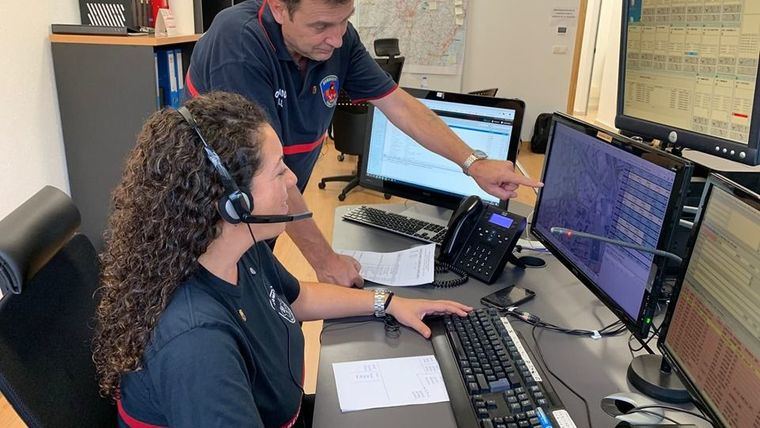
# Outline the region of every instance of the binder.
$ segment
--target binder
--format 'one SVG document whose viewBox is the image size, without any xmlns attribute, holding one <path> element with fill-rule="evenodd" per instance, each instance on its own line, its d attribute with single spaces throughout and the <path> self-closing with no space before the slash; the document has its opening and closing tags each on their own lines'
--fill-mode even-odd
<svg viewBox="0 0 760 428">
<path fill-rule="evenodd" d="M 174 52 L 175 60 L 177 75 L 178 97 L 178 105 L 181 105 L 185 100 L 185 75 L 183 62 L 182 49 L 175 49 Z"/>
<path fill-rule="evenodd" d="M 157 82 L 159 89 L 160 98 L 159 103 L 160 107 L 163 107 L 171 105 L 171 91 L 170 66 L 166 49 L 157 49 L 153 52 L 155 53 L 157 73 Z"/>
<path fill-rule="evenodd" d="M 159 62 L 158 58 L 159 54 L 154 51 L 154 66 L 155 72 L 156 106 L 156 110 L 160 110 L 163 104 L 162 101 L 162 95 L 161 91 L 162 91 L 160 83 Z"/>
<path fill-rule="evenodd" d="M 169 76 L 170 87 L 169 98 L 169 105 L 174 108 L 178 108 L 180 105 L 179 99 L 178 80 L 177 68 L 176 63 L 176 59 L 173 50 L 167 49 L 165 53 L 167 57 L 169 65 L 169 70 L 168 68 Z"/>
</svg>

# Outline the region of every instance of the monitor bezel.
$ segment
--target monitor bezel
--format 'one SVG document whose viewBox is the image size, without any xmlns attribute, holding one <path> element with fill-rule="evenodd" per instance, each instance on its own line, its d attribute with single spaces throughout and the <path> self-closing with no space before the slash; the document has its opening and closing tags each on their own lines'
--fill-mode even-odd
<svg viewBox="0 0 760 428">
<path fill-rule="evenodd" d="M 363 157 L 360 173 L 360 185 L 369 189 L 435 206 L 451 209 L 455 209 L 462 200 L 463 195 L 455 195 L 430 188 L 385 180 L 369 177 L 367 173 L 370 146 L 374 116 L 374 106 L 369 104 L 366 134 L 368 140 L 364 146 Z M 507 155 L 507 160 L 514 164 L 516 160 L 525 108 L 525 103 L 521 100 L 490 97 L 414 88 L 400 88 L 416 98 L 498 108 L 514 110 L 515 115 L 512 125 L 512 133 Z M 500 200 L 498 206 L 506 211 L 508 204 L 508 200 Z"/>
<path fill-rule="evenodd" d="M 647 160 L 655 164 L 672 170 L 676 173 L 671 194 L 657 247 L 659 249 L 669 248 L 680 219 L 680 214 L 687 191 L 693 167 L 691 162 L 660 150 L 566 115 L 561 113 L 555 113 L 551 123 L 544 165 L 542 170 L 541 181 L 545 180 L 546 172 L 550 161 L 554 133 L 558 123 L 582 132 L 628 153 L 636 155 L 647 154 Z M 644 320 L 653 318 L 661 293 L 667 259 L 660 257 L 653 257 L 656 273 L 651 290 L 645 292 L 638 316 L 634 319 L 619 305 L 599 287 L 595 285 L 593 280 L 570 260 L 562 255 L 560 251 L 540 230 L 536 229 L 536 220 L 540 211 L 543 192 L 539 189 L 529 231 L 569 270 L 615 314 L 638 339 L 647 339 L 651 323 Z M 599 137 L 600 133 L 610 138 L 610 142 Z"/>
<path fill-rule="evenodd" d="M 625 82 L 627 62 L 627 49 L 629 8 L 623 5 L 622 16 L 619 61 L 617 111 L 616 109 L 615 126 L 622 134 L 640 137 L 648 140 L 655 139 L 682 147 L 692 149 L 752 166 L 760 164 L 760 67 L 756 78 L 756 84 L 752 116 L 750 120 L 750 133 L 747 145 L 730 140 L 716 137 L 668 125 L 630 116 L 624 114 L 625 96 Z M 676 133 L 677 139 L 674 144 L 669 138 L 672 132 Z M 744 159 L 738 155 L 743 152 L 747 154 Z"/>
<path fill-rule="evenodd" d="M 697 398 L 701 409 L 709 414 L 717 422 L 719 417 L 707 403 L 700 391 L 686 375 L 683 369 L 676 359 L 667 342 L 667 332 L 675 310 L 686 273 L 686 268 L 690 261 L 695 243 L 704 218 L 703 211 L 706 204 L 715 188 L 719 188 L 732 194 L 760 211 L 760 195 L 718 174 L 710 173 L 703 192 L 698 214 L 694 221 L 687 248 L 687 253 L 684 258 L 683 265 L 673 289 L 672 295 L 660 331 L 657 346 L 663 356 L 671 367 L 678 373 L 678 377 L 686 387 L 690 395 Z"/>
</svg>

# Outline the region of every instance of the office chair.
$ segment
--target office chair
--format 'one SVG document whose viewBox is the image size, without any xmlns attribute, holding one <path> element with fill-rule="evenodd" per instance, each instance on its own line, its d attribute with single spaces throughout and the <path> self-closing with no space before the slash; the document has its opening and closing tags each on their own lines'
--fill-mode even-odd
<svg viewBox="0 0 760 428">
<path fill-rule="evenodd" d="M 92 244 L 86 236 L 76 233 L 81 219 L 79 212 L 69 197 L 58 189 L 48 186 L 41 190 L 0 222 L 0 288 L 4 296 L 0 302 L 0 391 L 28 427 L 47 427 L 116 426 L 116 409 L 109 400 L 100 397 L 91 349 L 96 301 L 94 294 L 99 284 L 99 270 L 98 257 Z"/>
<path fill-rule="evenodd" d="M 498 91 L 498 88 L 487 88 L 489 89 L 484 89 L 476 90 L 468 92 L 468 94 L 470 94 L 488 97 L 495 97 Z"/>
<path fill-rule="evenodd" d="M 325 177 L 317 184 L 320 189 L 325 189 L 327 182 L 340 181 L 349 182 L 338 196 L 339 201 L 344 201 L 348 192 L 359 185 L 359 177 L 362 166 L 364 145 L 369 141 L 367 125 L 369 119 L 367 103 L 353 103 L 345 92 L 341 89 L 329 133 L 330 137 L 335 142 L 335 148 L 339 151 L 338 160 L 343 160 L 345 154 L 357 155 L 357 168 L 354 174 L 348 175 Z M 374 59 L 382 69 L 388 73 L 395 82 L 399 82 L 405 58 L 399 55 L 398 39 L 377 39 L 374 43 L 375 54 L 379 57 Z M 390 199 L 390 195 L 385 194 L 386 199 Z"/>
</svg>

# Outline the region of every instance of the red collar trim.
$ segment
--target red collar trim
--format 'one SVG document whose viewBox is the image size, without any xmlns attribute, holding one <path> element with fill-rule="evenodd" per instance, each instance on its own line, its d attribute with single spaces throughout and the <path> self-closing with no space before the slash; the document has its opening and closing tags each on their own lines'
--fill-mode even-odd
<svg viewBox="0 0 760 428">
<path fill-rule="evenodd" d="M 156 425 L 149 424 L 138 420 L 130 416 L 123 408 L 121 398 L 117 402 L 117 408 L 119 416 L 126 425 L 131 428 L 163 428 L 163 427 Z"/>
<path fill-rule="evenodd" d="M 276 49 L 263 23 L 263 15 L 265 11 L 265 7 L 267 6 L 268 2 L 267 0 L 264 0 L 258 12 L 258 20 L 263 32 L 267 39 L 272 49 L 272 50 L 276 52 Z"/>
</svg>

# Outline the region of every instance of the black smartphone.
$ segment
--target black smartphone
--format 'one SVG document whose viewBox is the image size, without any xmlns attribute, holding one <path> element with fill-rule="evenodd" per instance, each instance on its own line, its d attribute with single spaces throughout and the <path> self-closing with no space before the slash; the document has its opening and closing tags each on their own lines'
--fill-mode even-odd
<svg viewBox="0 0 760 428">
<path fill-rule="evenodd" d="M 500 309 L 506 309 L 510 307 L 517 306 L 533 298 L 536 294 L 531 290 L 512 285 L 501 289 L 482 298 L 481 301 L 482 304 Z"/>
</svg>

